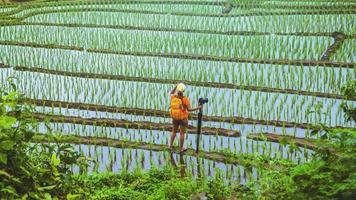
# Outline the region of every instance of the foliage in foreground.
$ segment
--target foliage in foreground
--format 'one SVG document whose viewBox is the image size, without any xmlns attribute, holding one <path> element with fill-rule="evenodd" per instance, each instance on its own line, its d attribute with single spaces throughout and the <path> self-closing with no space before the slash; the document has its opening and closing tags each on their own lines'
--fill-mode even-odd
<svg viewBox="0 0 356 200">
<path fill-rule="evenodd" d="M 348 98 L 346 99 L 356 98 L 356 80 L 352 80 L 354 81 L 349 81 L 346 85 L 341 88 L 341 91 L 344 97 Z M 348 103 L 343 103 L 341 106 L 344 112 L 345 112 L 345 116 L 347 120 L 352 120 L 356 121 L 356 107 L 353 107 L 347 104 Z"/>
<path fill-rule="evenodd" d="M 68 196 L 69 198 L 74 197 L 81 199 L 105 199 L 138 200 L 145 199 L 152 200 L 171 199 L 182 200 L 189 199 L 204 192 L 209 199 L 225 199 L 229 196 L 230 192 L 229 188 L 224 184 L 224 180 L 217 176 L 211 180 L 206 182 L 205 180 L 200 181 L 190 177 L 181 178 L 173 168 L 167 167 L 163 169 L 158 169 L 154 168 L 147 172 L 143 172 L 138 169 L 131 173 L 124 171 L 120 174 L 107 173 L 99 174 L 94 174 L 90 176 L 80 175 L 75 177 L 75 185 L 71 188 L 75 188 Z"/>
<path fill-rule="evenodd" d="M 0 184 L 0 199 L 50 199 L 54 196 L 62 196 L 64 188 L 71 183 L 71 173 L 69 166 L 76 163 L 80 155 L 73 151 L 72 146 L 61 144 L 31 144 L 30 142 L 34 135 L 38 127 L 38 123 L 31 119 L 31 107 L 19 104 L 19 97 L 15 85 L 11 83 L 1 86 L 0 91 Z"/>
<path fill-rule="evenodd" d="M 352 199 L 356 194 L 356 131 L 348 129 L 336 129 L 325 132 L 324 139 L 320 139 L 318 149 L 315 150 L 316 159 L 304 164 L 281 171 L 270 171 L 264 174 L 258 182 L 254 183 L 249 183 L 246 187 L 240 188 L 239 193 L 241 197 L 256 199 Z"/>
</svg>

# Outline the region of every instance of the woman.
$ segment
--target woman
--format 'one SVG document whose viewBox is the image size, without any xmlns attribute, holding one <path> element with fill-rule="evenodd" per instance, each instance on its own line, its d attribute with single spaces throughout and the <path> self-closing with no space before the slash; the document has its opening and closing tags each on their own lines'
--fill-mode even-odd
<svg viewBox="0 0 356 200">
<path fill-rule="evenodd" d="M 188 124 L 188 120 L 189 112 L 195 111 L 202 108 L 202 106 L 201 105 L 195 108 L 191 108 L 189 100 L 186 96 L 184 96 L 185 85 L 182 83 L 178 83 L 173 89 L 170 94 L 171 96 L 171 105 L 170 114 L 172 119 L 173 127 L 170 140 L 170 149 L 172 153 L 174 151 L 173 147 L 173 143 L 179 127 L 180 131 L 180 153 L 183 153 L 186 149 L 183 148 L 184 142 L 184 137 L 185 129 L 187 128 Z"/>
</svg>

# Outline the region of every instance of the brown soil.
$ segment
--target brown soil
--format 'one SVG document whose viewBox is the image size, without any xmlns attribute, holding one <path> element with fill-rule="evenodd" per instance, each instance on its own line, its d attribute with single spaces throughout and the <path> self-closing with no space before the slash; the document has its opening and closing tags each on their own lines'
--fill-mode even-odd
<svg viewBox="0 0 356 200">
<path fill-rule="evenodd" d="M 342 45 L 344 41 L 347 37 L 344 33 L 338 32 L 334 32 L 332 35 L 332 36 L 334 40 L 333 44 L 327 48 L 327 49 L 324 53 L 321 58 L 322 61 L 328 61 Z"/>
<path fill-rule="evenodd" d="M 315 139 L 310 139 L 294 137 L 293 136 L 281 135 L 270 133 L 263 133 L 263 137 L 261 134 L 250 134 L 247 136 L 249 139 L 258 140 L 262 140 L 266 139 L 268 141 L 281 143 L 279 142 L 284 141 L 288 141 L 288 144 L 293 143 L 297 146 L 304 147 L 311 149 L 314 149 L 316 144 Z"/>
<path fill-rule="evenodd" d="M 1 62 L 0 64 L 0 68 L 10 68 L 10 66 L 2 64 Z"/>
<path fill-rule="evenodd" d="M 0 3 L 18 3 L 32 1 L 30 0 L 0 0 Z"/>
<path fill-rule="evenodd" d="M 138 129 L 155 130 L 168 131 L 172 131 L 172 124 L 168 123 L 158 123 L 143 121 L 130 121 L 117 119 L 103 118 L 85 118 L 69 116 L 50 115 L 39 113 L 34 113 L 30 116 L 40 121 L 44 121 L 44 120 L 48 119 L 52 122 L 63 123 L 70 123 L 88 125 L 92 125 L 110 127 L 118 127 L 130 129 Z M 232 137 L 239 137 L 240 133 L 236 131 L 219 128 L 203 127 L 201 129 L 201 133 L 205 135 L 216 135 Z M 187 132 L 191 134 L 196 134 L 197 128 L 188 124 Z"/>
</svg>

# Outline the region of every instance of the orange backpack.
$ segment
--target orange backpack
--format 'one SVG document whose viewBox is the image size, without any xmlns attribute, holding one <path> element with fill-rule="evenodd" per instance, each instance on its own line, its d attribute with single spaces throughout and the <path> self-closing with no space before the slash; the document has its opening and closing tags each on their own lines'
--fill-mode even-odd
<svg viewBox="0 0 356 200">
<path fill-rule="evenodd" d="M 171 105 L 170 114 L 173 119 L 178 120 L 182 120 L 187 119 L 188 116 L 186 115 L 188 114 L 185 110 L 183 106 L 182 100 L 179 98 L 173 95 L 172 94 L 171 101 Z"/>
</svg>

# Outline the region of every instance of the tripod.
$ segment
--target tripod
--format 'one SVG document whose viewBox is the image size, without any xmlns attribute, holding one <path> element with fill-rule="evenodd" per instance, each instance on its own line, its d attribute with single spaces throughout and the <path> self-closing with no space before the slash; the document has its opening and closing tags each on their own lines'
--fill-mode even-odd
<svg viewBox="0 0 356 200">
<path fill-rule="evenodd" d="M 202 110 L 200 107 L 198 114 L 198 118 L 197 133 L 196 148 L 196 153 L 199 153 L 199 148 L 200 136 L 201 132 L 202 118 Z"/>
</svg>

